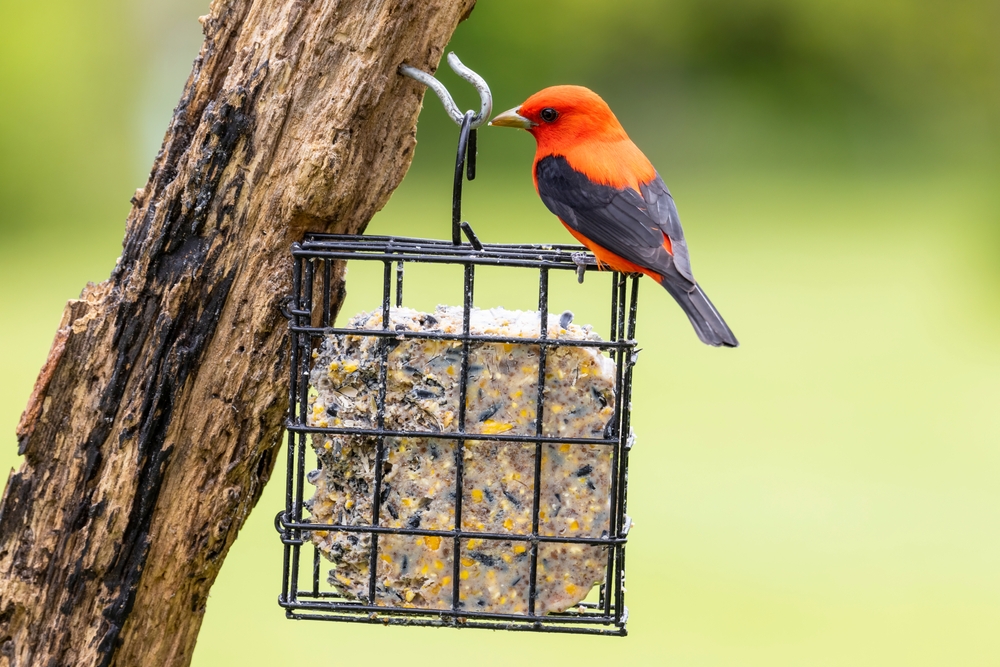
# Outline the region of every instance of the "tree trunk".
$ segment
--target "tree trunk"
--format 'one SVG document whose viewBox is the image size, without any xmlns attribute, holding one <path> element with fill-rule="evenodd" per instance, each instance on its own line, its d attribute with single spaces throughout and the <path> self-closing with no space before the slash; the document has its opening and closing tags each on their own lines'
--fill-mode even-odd
<svg viewBox="0 0 1000 667">
<path fill-rule="evenodd" d="M 287 406 L 285 322 L 278 306 L 290 289 L 289 246 L 307 230 L 358 233 L 388 198 L 409 167 L 424 87 L 396 73 L 400 62 L 433 71 L 457 23 L 470 13 L 475 0 L 215 0 L 203 22 L 206 38 L 146 186 L 134 195 L 121 257 L 108 282 L 89 286 L 68 306 L 17 432 L 24 465 L 10 476 L 0 511 L 0 665 L 188 665 L 211 588 L 228 550 L 272 471 Z"/>
</svg>

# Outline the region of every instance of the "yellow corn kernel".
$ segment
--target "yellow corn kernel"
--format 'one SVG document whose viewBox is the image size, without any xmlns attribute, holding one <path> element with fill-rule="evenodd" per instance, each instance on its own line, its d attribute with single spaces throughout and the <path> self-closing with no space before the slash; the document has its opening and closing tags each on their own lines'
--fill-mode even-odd
<svg viewBox="0 0 1000 667">
<path fill-rule="evenodd" d="M 345 503 L 345 504 L 346 509 L 351 509 L 353 508 L 355 504 L 353 500 L 354 499 L 348 499 Z"/>
<path fill-rule="evenodd" d="M 577 520 L 573 519 L 570 523 L 569 527 L 571 531 L 572 530 L 579 530 L 580 526 Z"/>
<path fill-rule="evenodd" d="M 503 350 L 506 352 L 511 352 L 513 348 L 513 344 L 509 343 L 504 343 L 503 346 Z"/>
<path fill-rule="evenodd" d="M 442 585 L 446 585 L 450 584 L 452 580 L 450 576 L 445 576 L 444 578 L 443 576 L 441 583 Z"/>
<path fill-rule="evenodd" d="M 392 559 L 391 555 L 387 554 L 382 554 L 381 553 L 380 558 L 386 562 L 391 564 L 392 563 Z"/>
<path fill-rule="evenodd" d="M 519 398 L 523 395 L 523 391 L 521 390 L 517 390 L 513 395 L 514 398 Z"/>
<path fill-rule="evenodd" d="M 511 518 L 508 518 L 504 520 L 503 525 L 505 529 L 510 530 L 513 528 L 513 522 Z"/>
<path fill-rule="evenodd" d="M 509 554 L 505 553 L 501 555 L 501 557 L 504 561 L 505 562 L 509 564 L 513 561 L 513 557 Z"/>
<path fill-rule="evenodd" d="M 556 404 L 552 404 L 550 408 L 552 413 L 557 413 L 561 412 L 563 409 L 562 405 Z"/>
<path fill-rule="evenodd" d="M 407 589 L 404 594 L 404 599 L 405 597 L 406 602 L 410 602 L 414 599 L 415 595 L 414 591 Z"/>
<path fill-rule="evenodd" d="M 344 363 L 343 368 L 345 373 L 352 373 L 358 370 L 358 363 L 354 361 L 349 361 Z"/>
<path fill-rule="evenodd" d="M 505 432 L 510 430 L 514 427 L 512 424 L 496 421 L 488 418 L 483 425 L 482 433 L 487 434 L 496 434 Z"/>
<path fill-rule="evenodd" d="M 515 554 L 520 554 L 525 552 L 527 547 L 523 544 L 517 544 L 513 546 L 513 550 Z"/>
<path fill-rule="evenodd" d="M 571 447 L 569 444 L 562 444 L 559 449 L 561 453 L 566 453 L 570 451 Z"/>
<path fill-rule="evenodd" d="M 474 489 L 471 493 L 472 499 L 476 502 L 482 502 L 484 497 L 483 491 L 479 489 Z"/>
<path fill-rule="evenodd" d="M 464 570 L 460 572 L 460 578 L 464 580 L 468 578 L 469 574 L 467 570 Z"/>
<path fill-rule="evenodd" d="M 461 560 L 462 565 L 466 567 L 470 567 L 474 565 L 475 561 L 472 559 L 466 557 L 462 557 Z"/>
<path fill-rule="evenodd" d="M 570 595 L 574 595 L 576 590 L 576 586 L 573 584 L 566 584 L 565 589 L 566 593 Z"/>
<path fill-rule="evenodd" d="M 441 539 L 439 536 L 425 536 L 425 542 L 431 550 L 436 550 L 440 547 Z M 435 565 L 439 570 L 443 566 L 439 566 L 440 561 L 435 561 Z"/>
<path fill-rule="evenodd" d="M 450 375 L 454 375 L 455 372 L 454 365 L 449 365 L 446 370 L 447 374 Z"/>
</svg>

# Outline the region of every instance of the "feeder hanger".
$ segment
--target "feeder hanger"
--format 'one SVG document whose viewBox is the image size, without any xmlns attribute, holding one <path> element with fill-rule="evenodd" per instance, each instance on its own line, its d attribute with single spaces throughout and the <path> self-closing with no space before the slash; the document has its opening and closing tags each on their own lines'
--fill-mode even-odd
<svg viewBox="0 0 1000 667">
<path fill-rule="evenodd" d="M 461 204 L 463 175 L 464 171 L 469 181 L 474 180 L 477 148 L 477 128 L 486 123 L 492 112 L 492 96 L 488 85 L 484 79 L 462 63 L 453 51 L 447 58 L 449 65 L 456 74 L 472 84 L 478 92 L 482 105 L 478 114 L 471 110 L 461 113 L 449 92 L 443 84 L 428 73 L 405 64 L 398 68 L 399 73 L 414 79 L 430 88 L 439 98 L 449 116 L 461 127 L 460 131 L 454 179 L 452 210 L 452 243 L 457 246 L 461 244 L 461 232 L 464 231 L 472 246 L 481 251 L 482 246 L 468 222 L 461 221 Z"/>
<path fill-rule="evenodd" d="M 448 54 L 447 59 L 450 66 L 459 76 L 472 84 L 478 92 L 481 100 L 481 108 L 478 114 L 475 114 L 471 122 L 471 129 L 475 129 L 486 123 L 492 112 L 492 97 L 490 89 L 485 80 L 475 72 L 464 65 L 454 52 Z M 422 83 L 433 90 L 440 99 L 446 111 L 456 124 L 462 125 L 466 114 L 460 111 L 445 86 L 431 75 L 423 71 L 404 64 L 399 67 L 399 72 Z"/>
</svg>

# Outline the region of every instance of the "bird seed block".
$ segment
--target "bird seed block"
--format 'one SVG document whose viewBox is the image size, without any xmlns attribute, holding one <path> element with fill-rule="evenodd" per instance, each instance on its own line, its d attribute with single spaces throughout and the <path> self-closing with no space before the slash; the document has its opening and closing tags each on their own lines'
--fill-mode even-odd
<svg viewBox="0 0 1000 667">
<path fill-rule="evenodd" d="M 307 504 L 312 522 L 352 526 L 372 526 L 376 466 L 382 466 L 379 526 L 444 531 L 456 528 L 456 440 L 431 437 L 386 437 L 383 462 L 376 462 L 377 437 L 320 434 L 312 436 L 320 467 L 307 477 L 317 490 Z M 447 610 L 453 607 L 454 558 L 459 558 L 459 608 L 498 613 L 527 614 L 530 576 L 530 544 L 527 540 L 462 538 L 457 555 L 453 536 L 378 535 L 374 604 Z M 395 337 L 388 339 L 384 425 L 389 430 L 458 432 L 462 342 Z M 461 530 L 522 536 L 531 535 L 536 445 L 531 443 L 468 440 L 462 446 Z M 605 444 L 547 444 L 542 445 L 538 535 L 564 537 L 608 537 L 613 448 Z M 466 433 L 535 435 L 539 356 L 538 344 L 470 343 L 465 421 Z M 615 363 L 593 347 L 549 347 L 547 355 L 543 403 L 543 436 L 602 438 L 615 411 Z M 381 355 L 377 336 L 327 335 L 316 350 L 311 378 L 309 424 L 321 427 L 376 427 Z M 577 605 L 604 576 L 608 557 L 606 546 L 540 542 L 537 560 L 536 613 L 560 612 Z M 311 531 L 311 540 L 333 565 L 328 582 L 347 598 L 369 600 L 371 533 L 330 530 Z M 535 312 L 472 309 L 470 332 L 510 337 L 538 338 L 539 315 Z M 462 308 L 439 306 L 433 315 L 402 307 L 390 309 L 390 327 L 395 331 L 462 332 Z M 589 327 L 574 325 L 564 316 L 548 315 L 549 338 L 601 340 Z M 381 310 L 352 317 L 348 328 L 382 329 Z"/>
</svg>

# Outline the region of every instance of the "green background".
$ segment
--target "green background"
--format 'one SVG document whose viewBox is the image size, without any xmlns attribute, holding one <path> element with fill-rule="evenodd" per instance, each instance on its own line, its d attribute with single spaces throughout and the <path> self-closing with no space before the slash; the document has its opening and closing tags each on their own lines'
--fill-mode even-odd
<svg viewBox="0 0 1000 667">
<path fill-rule="evenodd" d="M 370 627 L 286 621 L 277 605 L 281 552 L 272 520 L 282 503 L 281 465 L 237 541 L 213 590 L 195 657 L 195 665 L 356 664 L 397 660 L 418 665 L 462 664 L 881 665 L 994 665 L 1000 662 L 1000 283 L 1000 39 L 1000 10 L 995 2 L 724 0 L 518 1 L 482 0 L 451 46 L 492 84 L 497 111 L 512 107 L 545 84 L 580 83 L 600 91 L 670 185 L 684 221 L 696 274 L 743 343 L 736 351 L 704 347 L 667 294 L 644 282 L 638 336 L 643 351 L 636 372 L 630 511 L 636 522 L 629 544 L 630 637 L 623 639 Z M 197 16 L 208 11 L 204 2 L 137 0 L 0 1 L 0 467 L 19 466 L 13 431 L 67 300 L 108 275 L 119 249 L 131 193 L 142 185 L 201 39 Z M 525 133 L 487 128 L 481 132 L 479 179 L 466 187 L 466 214 L 484 240 L 567 242 L 569 237 L 536 198 L 530 183 L 531 138 Z M 441 237 L 448 233 L 449 181 L 456 129 L 428 96 L 413 169 L 368 231 Z M 525 307 L 533 300 L 531 278 L 481 274 L 476 304 Z M 573 307 L 580 322 L 606 294 L 590 278 L 586 285 L 558 284 L 553 309 Z M 425 306 L 454 297 L 433 292 L 434 277 L 417 273 L 407 292 Z M 472 91 L 449 72 L 441 74 L 465 107 L 475 104 Z M 359 282 L 352 284 L 346 312 L 372 307 Z"/>
</svg>

